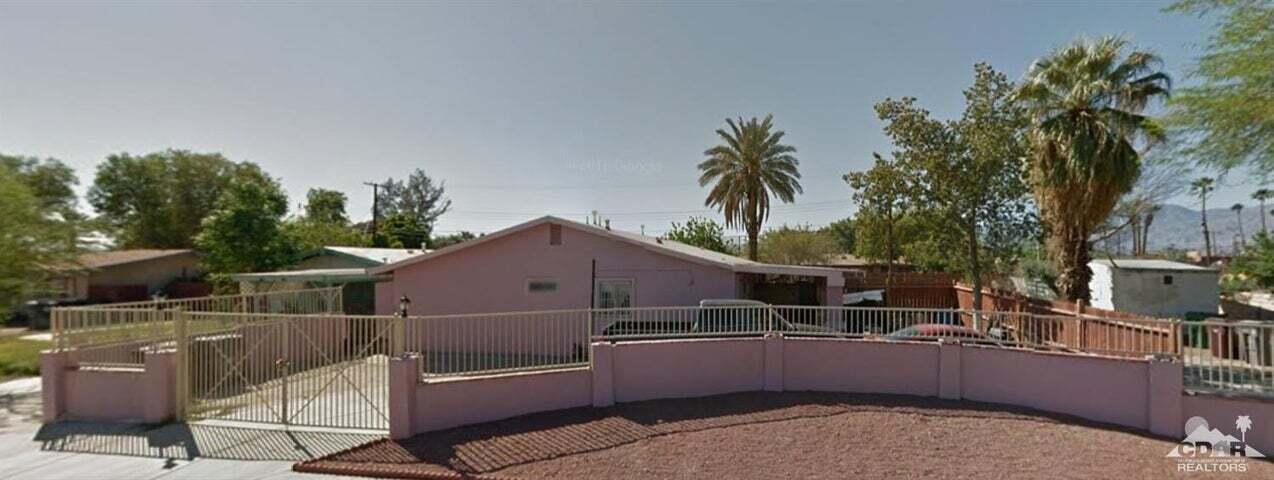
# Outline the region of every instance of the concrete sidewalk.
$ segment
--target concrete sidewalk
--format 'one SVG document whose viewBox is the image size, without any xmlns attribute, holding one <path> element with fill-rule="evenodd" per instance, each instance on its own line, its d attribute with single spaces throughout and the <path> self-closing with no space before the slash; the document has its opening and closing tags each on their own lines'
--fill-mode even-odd
<svg viewBox="0 0 1274 480">
<path fill-rule="evenodd" d="M 231 425 L 173 424 L 156 426 L 124 425 L 87 422 L 65 422 L 46 426 L 40 425 L 39 378 L 18 380 L 0 384 L 0 478 L 17 480 L 72 479 L 313 479 L 353 478 L 294 473 L 291 468 L 292 463 L 325 455 L 374 440 L 377 435 L 328 431 L 245 428 Z"/>
</svg>

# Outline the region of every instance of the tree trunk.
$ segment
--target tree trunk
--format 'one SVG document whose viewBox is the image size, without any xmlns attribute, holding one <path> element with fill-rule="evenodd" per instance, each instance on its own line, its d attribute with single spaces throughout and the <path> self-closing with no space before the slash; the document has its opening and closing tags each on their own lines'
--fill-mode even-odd
<svg viewBox="0 0 1274 480">
<path fill-rule="evenodd" d="M 1241 216 L 1241 209 L 1237 209 L 1239 210 L 1235 210 L 1236 214 L 1236 219 L 1238 223 L 1239 237 L 1239 248 L 1245 247 L 1246 239 Z"/>
<path fill-rule="evenodd" d="M 970 277 L 972 289 L 973 327 L 975 330 L 984 331 L 981 327 L 982 287 L 982 282 L 979 258 L 979 245 L 976 230 L 976 222 L 966 225 L 966 233 L 968 241 L 970 266 Z"/>
<path fill-rule="evenodd" d="M 1058 285 L 1060 292 L 1065 299 L 1072 302 L 1087 301 L 1089 297 L 1089 283 L 1092 275 L 1087 263 L 1091 261 L 1087 232 L 1081 232 L 1073 230 L 1062 238 L 1062 245 L 1058 246 L 1061 251 L 1059 268 Z"/>
<path fill-rule="evenodd" d="M 1142 226 L 1142 235 L 1141 233 L 1142 242 L 1141 249 L 1138 255 L 1143 256 L 1147 254 L 1148 248 L 1148 235 L 1149 229 L 1154 219 L 1154 214 L 1149 212 L 1146 216 Z"/>
<path fill-rule="evenodd" d="M 753 261 L 757 261 L 758 257 L 758 231 L 750 226 L 747 233 L 748 237 L 747 248 L 747 258 Z"/>
<path fill-rule="evenodd" d="M 1265 202 L 1263 198 L 1260 201 L 1261 218 L 1262 228 L 1263 233 L 1268 236 L 1268 231 L 1266 223 L 1266 217 L 1267 213 L 1265 209 Z"/>
<path fill-rule="evenodd" d="M 1205 259 L 1204 263 L 1210 263 L 1212 258 L 1212 244 L 1207 222 L 1206 209 L 1206 193 L 1201 196 L 1201 207 L 1202 222 L 1201 222 L 1205 244 Z"/>
</svg>

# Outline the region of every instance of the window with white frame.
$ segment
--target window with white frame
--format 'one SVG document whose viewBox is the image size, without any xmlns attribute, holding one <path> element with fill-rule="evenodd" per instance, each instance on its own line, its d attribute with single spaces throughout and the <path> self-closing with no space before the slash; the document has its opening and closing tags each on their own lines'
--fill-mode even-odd
<svg viewBox="0 0 1274 480">
<path fill-rule="evenodd" d="M 600 309 L 615 308 L 633 308 L 634 281 L 631 279 L 597 279 L 595 285 L 595 307 Z"/>
</svg>

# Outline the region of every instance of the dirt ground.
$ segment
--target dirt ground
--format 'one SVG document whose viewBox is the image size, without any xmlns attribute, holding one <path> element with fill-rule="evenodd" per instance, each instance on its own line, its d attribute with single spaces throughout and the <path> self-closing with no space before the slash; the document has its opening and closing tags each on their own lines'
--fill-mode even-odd
<svg viewBox="0 0 1274 480">
<path fill-rule="evenodd" d="M 897 396 L 805 393 L 745 393 L 702 398 L 637 402 L 604 409 L 583 408 L 535 415 L 421 435 L 408 440 L 379 442 L 296 466 L 299 471 L 419 478 L 466 475 L 481 478 L 609 478 L 632 479 L 681 478 L 1004 478 L 1019 479 L 1120 478 L 1198 478 L 1199 473 L 1178 473 L 1175 460 L 1163 457 L 1177 444 L 1173 441 L 1072 418 L 1005 406 Z M 1274 462 L 1249 461 L 1246 474 L 1221 474 L 1233 478 L 1274 478 Z"/>
</svg>

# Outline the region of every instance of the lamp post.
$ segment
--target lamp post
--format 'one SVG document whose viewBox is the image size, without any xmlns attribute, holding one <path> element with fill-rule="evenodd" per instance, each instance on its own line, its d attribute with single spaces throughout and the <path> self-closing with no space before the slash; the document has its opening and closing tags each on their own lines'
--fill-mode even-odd
<svg viewBox="0 0 1274 480">
<path fill-rule="evenodd" d="M 404 294 L 399 301 L 399 308 L 395 315 L 395 318 L 391 327 L 391 356 L 405 354 L 405 350 L 406 322 L 408 317 L 411 300 Z"/>
</svg>

